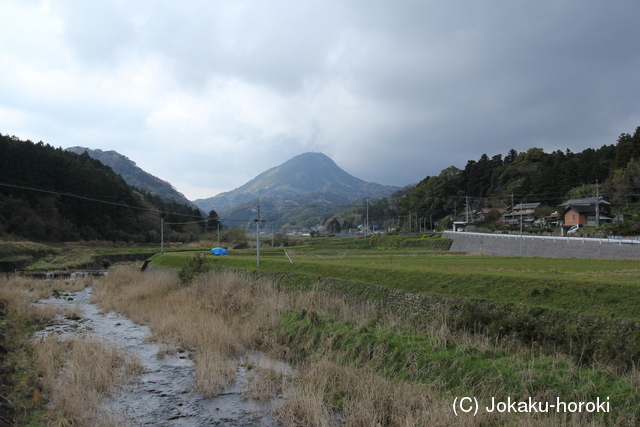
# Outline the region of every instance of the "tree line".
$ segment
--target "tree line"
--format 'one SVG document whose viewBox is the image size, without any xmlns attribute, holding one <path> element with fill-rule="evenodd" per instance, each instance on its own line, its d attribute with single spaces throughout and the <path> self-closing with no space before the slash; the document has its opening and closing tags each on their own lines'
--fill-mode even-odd
<svg viewBox="0 0 640 427">
<path fill-rule="evenodd" d="M 574 153 L 569 150 L 546 153 L 541 148 L 531 148 L 523 153 L 512 149 L 505 156 L 497 155 L 490 157 L 484 153 L 477 161 L 469 160 L 464 169 L 451 166 L 441 171 L 439 175 L 426 177 L 399 202 L 398 213 L 401 218 L 412 212 L 430 216 L 434 221 L 464 213 L 466 203 L 470 204 L 472 209 L 505 207 L 515 203 L 540 202 L 544 205 L 555 207 L 570 198 L 604 195 L 615 204 L 632 205 L 640 201 L 640 126 L 633 135 L 622 133 L 615 144 L 604 145 L 598 149 L 589 148 L 579 153 Z"/>
<path fill-rule="evenodd" d="M 409 214 L 412 218 L 413 230 L 420 219 L 425 229 L 435 223 L 448 224 L 455 218 L 463 219 L 467 203 L 471 211 L 483 208 L 505 208 L 513 204 L 540 202 L 543 207 L 540 211 L 550 213 L 570 198 L 578 198 L 602 195 L 614 204 L 619 212 L 628 214 L 630 225 L 637 221 L 636 231 L 640 232 L 640 130 L 639 126 L 633 134 L 624 133 L 619 136 L 615 144 L 604 145 L 597 149 L 589 148 L 577 154 L 568 149 L 546 153 L 540 148 L 531 148 L 523 152 L 510 149 L 505 156 L 500 154 L 490 157 L 485 153 L 477 160 L 468 160 L 463 170 L 453 165 L 443 169 L 438 175 L 426 177 L 414 186 L 408 186 L 387 197 L 369 202 L 368 222 L 391 228 L 400 227 L 407 230 Z M 360 224 L 365 224 L 367 202 L 363 201 L 358 206 L 324 218 L 323 223 L 331 233 L 342 232 Z M 485 217 L 488 221 L 500 219 L 501 215 L 495 211 Z"/>
<path fill-rule="evenodd" d="M 182 203 L 129 186 L 121 176 L 114 173 L 111 168 L 90 157 L 86 152 L 79 155 L 41 142 L 23 141 L 16 137 L 0 134 L 0 239 L 23 238 L 38 241 L 66 241 L 89 240 L 129 241 L 140 243 L 155 243 L 160 241 L 160 225 L 163 218 L 168 224 L 165 236 L 167 240 L 188 240 L 204 230 L 207 223 L 200 211 Z M 217 214 L 213 219 L 210 212 L 209 226 L 217 224 Z M 184 225 L 193 221 L 195 227 Z"/>
</svg>

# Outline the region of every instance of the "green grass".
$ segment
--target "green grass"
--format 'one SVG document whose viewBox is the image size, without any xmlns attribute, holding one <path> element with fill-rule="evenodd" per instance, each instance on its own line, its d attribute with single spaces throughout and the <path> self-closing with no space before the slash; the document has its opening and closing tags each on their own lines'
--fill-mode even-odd
<svg viewBox="0 0 640 427">
<path fill-rule="evenodd" d="M 9 242 L 0 242 L 0 261 L 28 261 L 28 266 L 23 269 L 29 271 L 38 271 L 83 268 L 92 264 L 101 264 L 102 257 L 110 255 L 119 255 L 153 253 L 160 251 L 160 245 L 138 245 L 108 242 L 79 242 L 57 243 Z M 203 251 L 203 247 L 191 247 L 174 245 L 174 247 L 166 247 L 165 252 L 192 250 Z"/>
<path fill-rule="evenodd" d="M 407 236 L 380 236 L 369 238 L 356 237 L 334 238 L 321 238 L 308 240 L 305 245 L 314 251 L 338 249 L 339 250 L 364 250 L 368 249 L 381 250 L 411 248 L 431 251 L 436 250 L 447 251 L 450 247 L 452 240 L 441 238 L 436 235 L 422 235 L 421 237 Z"/>
<path fill-rule="evenodd" d="M 385 255 L 372 255 L 366 250 L 341 252 L 343 248 L 337 246 L 331 254 L 326 245 L 323 252 L 314 252 L 306 247 L 300 248 L 287 249 L 294 262 L 290 264 L 282 249 L 262 250 L 260 267 L 256 265 L 255 250 L 232 251 L 230 256 L 222 257 L 210 256 L 209 261 L 213 266 L 315 275 L 330 278 L 362 282 L 417 293 L 484 300 L 509 304 L 521 304 L 534 307 L 629 320 L 640 320 L 640 312 L 636 309 L 640 304 L 640 262 L 633 260 L 566 259 L 446 255 L 429 255 L 425 253 L 415 253 L 410 249 L 390 251 Z M 155 256 L 152 265 L 177 269 L 187 260 L 188 254 L 175 253 Z"/>
<path fill-rule="evenodd" d="M 29 242 L 0 242 L 0 261 L 15 261 L 30 258 L 36 258 L 45 256 L 54 252 L 53 248 L 49 246 L 41 244 Z"/>
<path fill-rule="evenodd" d="M 359 366 L 369 366 L 389 377 L 397 380 L 436 385 L 454 396 L 465 395 L 492 396 L 504 401 L 508 395 L 517 399 L 536 396 L 540 391 L 550 396 L 569 397 L 595 401 L 596 397 L 603 399 L 610 395 L 612 405 L 634 411 L 637 418 L 640 401 L 638 386 L 631 380 L 610 371 L 577 366 L 567 358 L 538 354 L 534 352 L 516 352 L 457 339 L 443 343 L 434 342 L 433 336 L 401 330 L 390 331 L 382 325 L 374 323 L 360 326 L 335 319 L 328 315 L 321 315 L 320 320 L 313 322 L 297 313 L 290 313 L 280 328 L 280 333 L 291 337 L 291 343 L 298 353 L 298 357 L 308 360 L 331 353 L 338 363 Z"/>
</svg>

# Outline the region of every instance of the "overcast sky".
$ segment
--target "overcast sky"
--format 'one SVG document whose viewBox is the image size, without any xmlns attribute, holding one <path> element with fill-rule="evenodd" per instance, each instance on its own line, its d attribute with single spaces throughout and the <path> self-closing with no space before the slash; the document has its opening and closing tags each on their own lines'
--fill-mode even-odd
<svg viewBox="0 0 640 427">
<path fill-rule="evenodd" d="M 640 1 L 600 1 L 584 0 L 486 1 L 297 0 L 285 1 L 201 0 L 0 0 L 0 133 L 62 147 L 80 146 L 120 152 L 154 175 L 168 181 L 193 201 L 234 189 L 260 173 L 308 150 L 326 154 L 350 174 L 368 181 L 399 186 L 414 183 L 451 165 L 463 168 L 470 159 L 539 147 L 548 152 L 568 148 L 575 152 L 615 143 L 620 133 L 633 133 L 640 121 Z"/>
</svg>

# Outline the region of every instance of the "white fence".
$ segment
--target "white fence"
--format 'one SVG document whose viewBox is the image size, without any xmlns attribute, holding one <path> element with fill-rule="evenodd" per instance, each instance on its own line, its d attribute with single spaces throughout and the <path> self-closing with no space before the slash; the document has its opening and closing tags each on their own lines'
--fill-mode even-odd
<svg viewBox="0 0 640 427">
<path fill-rule="evenodd" d="M 640 244 L 640 239 L 633 237 L 621 238 L 623 237 L 601 238 L 589 238 L 575 237 L 553 236 L 518 235 L 508 234 L 478 233 L 472 232 L 447 231 L 443 233 L 443 237 L 448 237 L 445 235 L 449 234 L 465 236 L 475 236 L 488 238 L 530 241 L 549 241 L 556 242 L 579 243 L 613 244 L 619 245 L 628 244 Z"/>
</svg>

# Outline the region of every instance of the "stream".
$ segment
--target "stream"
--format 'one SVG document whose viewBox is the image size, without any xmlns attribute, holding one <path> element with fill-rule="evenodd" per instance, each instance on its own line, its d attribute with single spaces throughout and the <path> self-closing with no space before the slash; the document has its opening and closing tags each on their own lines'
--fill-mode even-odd
<svg viewBox="0 0 640 427">
<path fill-rule="evenodd" d="M 144 372 L 133 382 L 116 391 L 103 401 L 102 409 L 117 419 L 125 419 L 128 423 L 138 426 L 257 426 L 274 427 L 278 426 L 271 415 L 271 409 L 282 401 L 282 396 L 259 402 L 242 396 L 242 392 L 247 383 L 247 365 L 259 366 L 288 374 L 292 373 L 289 366 L 270 359 L 262 353 L 254 352 L 247 355 L 239 362 L 236 378 L 230 386 L 216 397 L 206 397 L 195 391 L 194 367 L 188 351 L 184 350 L 158 357 L 159 348 L 156 342 L 147 341 L 150 334 L 148 326 L 136 324 L 126 317 L 113 311 L 102 313 L 97 305 L 90 303 L 92 289 L 88 287 L 82 291 L 42 300 L 37 304 L 51 304 L 60 306 L 62 314 L 66 308 L 74 308 L 80 314 L 71 318 L 58 314 L 51 325 L 36 334 L 36 340 L 45 334 L 56 333 L 61 340 L 85 336 L 110 342 L 130 353 L 137 355 L 144 367 Z"/>
</svg>

